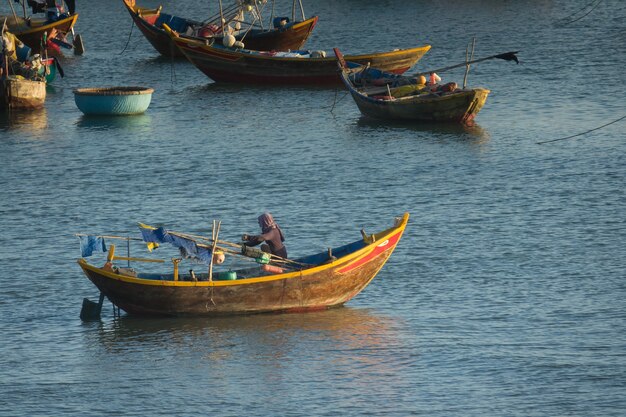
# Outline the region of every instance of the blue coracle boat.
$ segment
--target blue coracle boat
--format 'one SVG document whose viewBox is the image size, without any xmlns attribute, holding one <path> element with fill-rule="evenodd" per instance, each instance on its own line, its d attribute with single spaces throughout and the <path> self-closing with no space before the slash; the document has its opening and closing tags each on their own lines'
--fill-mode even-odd
<svg viewBox="0 0 626 417">
<path fill-rule="evenodd" d="M 144 87 L 108 87 L 104 88 L 80 88 L 74 90 L 75 101 L 78 108 L 86 115 L 132 115 L 144 113 L 149 106 L 152 97 L 153 89 Z"/>
</svg>

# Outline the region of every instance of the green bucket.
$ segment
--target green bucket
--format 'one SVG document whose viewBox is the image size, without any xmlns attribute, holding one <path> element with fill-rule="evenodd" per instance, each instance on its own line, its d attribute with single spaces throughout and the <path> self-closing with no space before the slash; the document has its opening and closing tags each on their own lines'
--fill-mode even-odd
<svg viewBox="0 0 626 417">
<path fill-rule="evenodd" d="M 237 278 L 237 273 L 234 271 L 227 271 L 225 272 L 221 272 L 217 274 L 215 278 L 218 280 L 236 280 Z"/>
</svg>

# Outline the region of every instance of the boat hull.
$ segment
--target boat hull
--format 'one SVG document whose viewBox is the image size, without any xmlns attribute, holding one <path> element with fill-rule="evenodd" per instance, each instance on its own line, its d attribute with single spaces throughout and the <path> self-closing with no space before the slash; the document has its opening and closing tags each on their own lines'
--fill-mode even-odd
<svg viewBox="0 0 626 417">
<path fill-rule="evenodd" d="M 297 23 L 285 30 L 256 31 L 248 34 L 243 40 L 248 49 L 267 51 L 273 50 L 278 51 L 283 51 L 299 49 L 305 44 L 316 24 L 318 20 L 317 16 Z M 155 19 L 145 18 L 149 16 L 153 16 L 160 14 L 160 9 L 150 9 L 133 6 L 129 0 L 124 0 L 126 7 L 134 22 L 151 45 L 162 55 L 168 57 L 184 57 L 183 53 L 178 49 L 173 41 L 163 28 L 149 22 Z M 221 42 L 221 37 L 214 38 Z M 241 40 L 240 36 L 237 40 Z"/>
<path fill-rule="evenodd" d="M 490 91 L 483 88 L 467 88 L 459 89 L 454 82 L 443 86 L 430 84 L 426 86 L 423 80 L 418 81 L 418 77 L 408 77 L 389 73 L 379 68 L 365 66 L 352 62 L 335 47 L 334 51 L 339 75 L 363 115 L 378 119 L 423 122 L 451 122 L 472 125 L 475 117 L 484 105 Z"/>
<path fill-rule="evenodd" d="M 275 312 L 299 312 L 326 309 L 343 305 L 363 290 L 383 266 L 399 242 L 408 220 L 406 213 L 396 227 L 377 235 L 379 239 L 349 255 L 326 264 L 296 272 L 227 281 L 157 281 L 125 276 L 90 265 L 82 258 L 78 262 L 85 274 L 108 299 L 129 314 L 178 316 L 193 315 L 230 315 Z"/>
<path fill-rule="evenodd" d="M 29 109 L 37 109 L 44 106 L 46 95 L 46 83 L 42 81 L 35 81 L 23 79 L 9 78 L 4 79 L 0 79 L 0 109 L 10 110 Z"/>
<path fill-rule="evenodd" d="M 208 45 L 198 41 L 173 35 L 173 39 L 178 47 L 187 58 L 191 62 L 203 73 L 216 82 L 226 82 L 252 84 L 299 85 L 307 84 L 324 85 L 334 85 L 342 83 L 338 73 L 335 57 L 308 58 L 282 57 L 250 51 L 241 51 Z M 347 56 L 348 60 L 364 65 L 368 63 L 389 72 L 399 74 L 403 73 L 413 66 L 431 47 L 427 45 L 420 47 L 379 53 Z"/>
<path fill-rule="evenodd" d="M 414 99 L 380 100 L 368 97 L 351 90 L 351 94 L 361 113 L 369 117 L 380 119 L 417 121 L 422 122 L 452 122 L 464 124 L 471 124 L 486 102 L 489 90 L 481 88 L 475 88 L 433 99 Z"/>
</svg>

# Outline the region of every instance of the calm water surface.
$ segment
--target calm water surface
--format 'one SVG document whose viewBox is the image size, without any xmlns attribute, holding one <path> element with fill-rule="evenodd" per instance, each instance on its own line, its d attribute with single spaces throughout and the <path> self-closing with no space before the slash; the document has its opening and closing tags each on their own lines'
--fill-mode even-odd
<svg viewBox="0 0 626 417">
<path fill-rule="evenodd" d="M 321 17 L 307 47 L 357 53 L 428 44 L 434 47 L 416 67 L 416 71 L 461 62 L 472 36 L 477 36 L 476 57 L 518 49 L 522 64 L 491 61 L 471 67 L 469 82 L 493 90 L 474 128 L 381 123 L 362 118 L 352 100 L 336 89 L 217 86 L 187 62 L 159 58 L 131 22 L 120 1 L 80 2 L 78 27 L 88 52 L 79 58 L 68 54 L 63 64 L 67 77 L 50 85 L 45 110 L 0 118 L 0 333 L 0 416 L 82 415 L 357 416 L 622 416 L 626 414 L 626 270 L 625 121 L 576 138 L 542 145 L 536 143 L 588 131 L 625 115 L 626 2 L 604 0 L 587 16 L 569 25 L 554 24 L 584 14 L 585 1 L 315 1 L 304 2 L 307 14 Z M 390 226 L 394 216 L 409 211 L 412 219 L 398 249 L 371 285 L 343 308 L 319 313 L 212 319 L 157 319 L 115 318 L 106 303 L 101 322 L 82 323 L 78 317 L 83 296 L 96 300 L 97 292 L 74 262 L 80 256 L 75 233 L 135 234 L 137 221 L 208 235 L 213 218 L 222 220 L 222 237 L 231 240 L 256 229 L 256 215 L 272 210 L 285 232 L 292 257 L 358 239 L 360 227 L 372 232 Z M 142 85 L 156 89 L 147 114 L 126 118 L 88 118 L 74 106 L 72 87 Z M 165 10 L 185 16 L 205 16 L 206 1 L 163 1 Z M 442 74 L 444 81 L 462 81 L 463 70 Z"/>
</svg>

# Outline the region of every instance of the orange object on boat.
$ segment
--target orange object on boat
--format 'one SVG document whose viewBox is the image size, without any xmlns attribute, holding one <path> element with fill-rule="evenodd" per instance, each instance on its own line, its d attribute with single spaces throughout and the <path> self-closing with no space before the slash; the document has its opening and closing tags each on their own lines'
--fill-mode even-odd
<svg viewBox="0 0 626 417">
<path fill-rule="evenodd" d="M 279 274 L 284 272 L 283 268 L 281 268 L 276 266 L 265 264 L 267 265 L 262 265 L 261 269 L 266 272 L 274 273 Z"/>
</svg>

